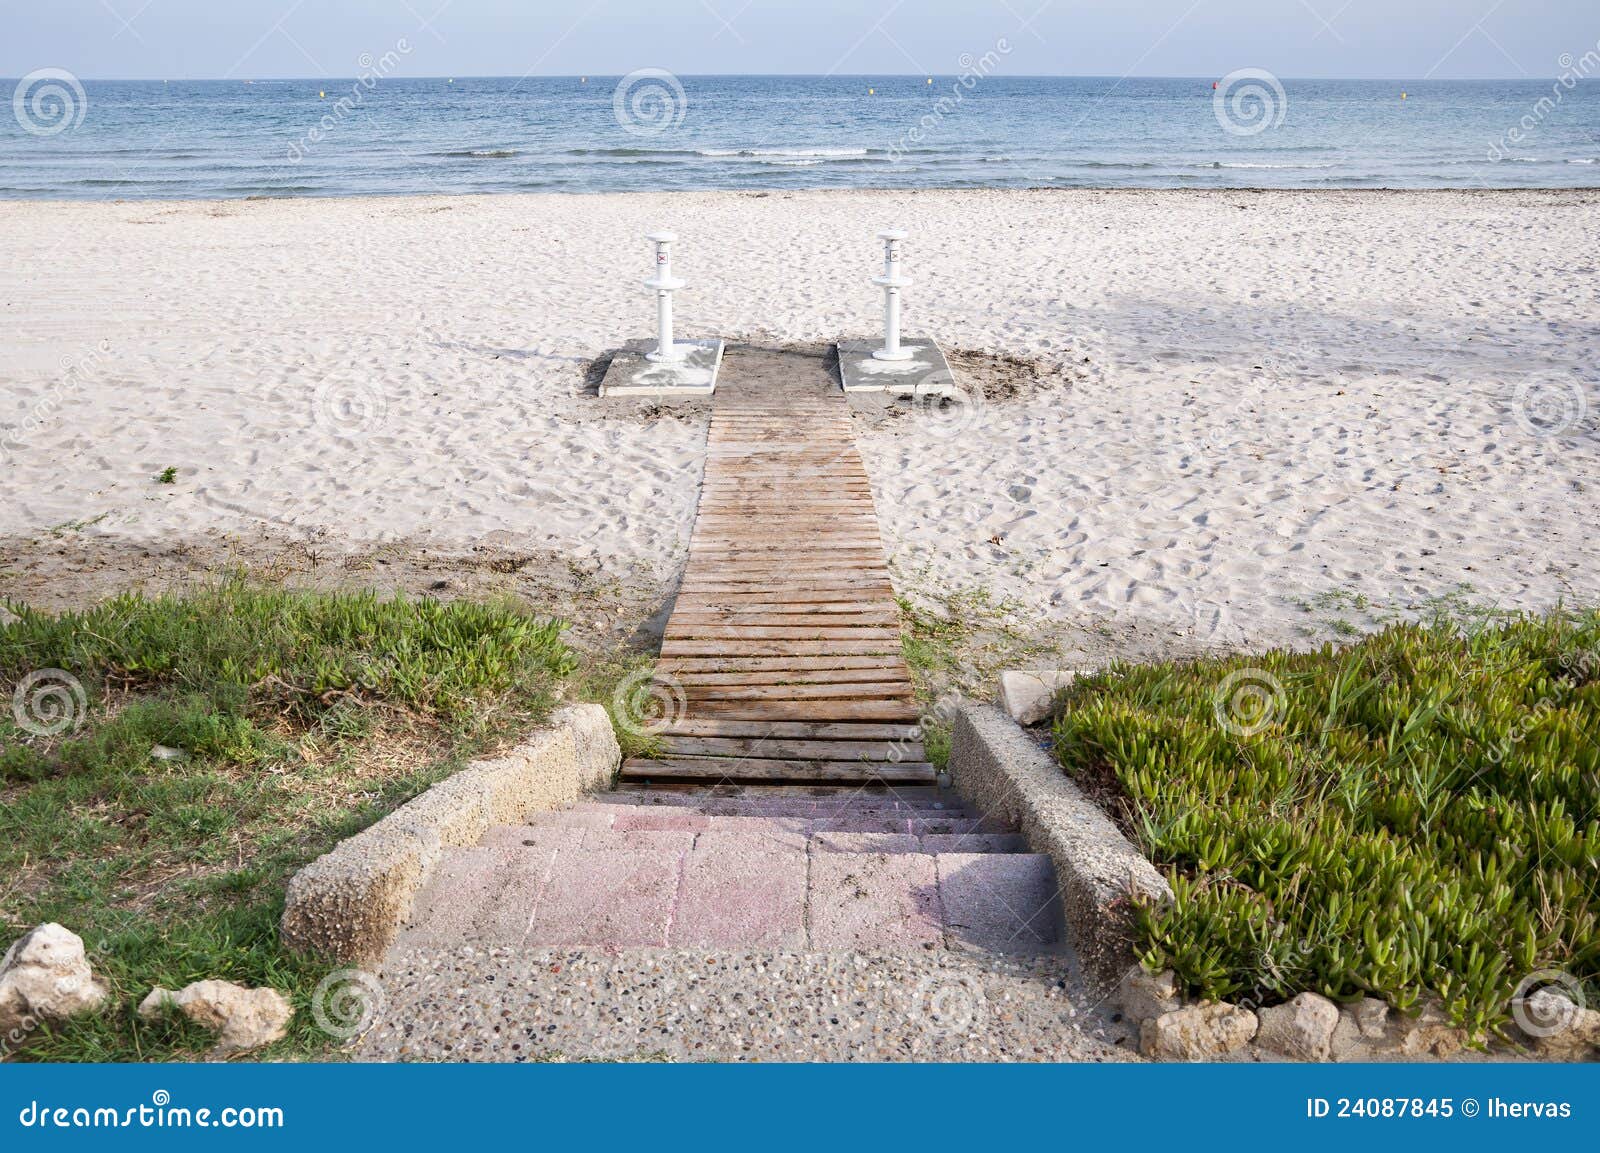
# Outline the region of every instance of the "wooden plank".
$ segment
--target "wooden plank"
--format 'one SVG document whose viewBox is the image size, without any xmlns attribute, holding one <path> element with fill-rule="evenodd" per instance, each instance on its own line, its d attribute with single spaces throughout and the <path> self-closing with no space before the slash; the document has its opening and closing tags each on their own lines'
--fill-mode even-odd
<svg viewBox="0 0 1600 1153">
<path fill-rule="evenodd" d="M 885 782 L 930 782 L 938 779 L 933 764 L 926 762 L 880 763 L 750 759 L 684 758 L 651 760 L 631 759 L 623 763 L 621 776 L 629 780 L 678 779 L 723 780 L 783 780 Z"/>
<path fill-rule="evenodd" d="M 730 655 L 763 656 L 793 654 L 806 655 L 858 655 L 900 652 L 900 642 L 839 640 L 788 640 L 742 641 L 686 639 L 668 639 L 662 644 L 662 656 L 715 656 Z"/>
<path fill-rule="evenodd" d="M 828 699 L 833 700 L 858 699 L 912 701 L 913 689 L 909 682 L 884 681 L 859 683 L 796 685 L 713 686 L 691 685 L 682 686 L 689 702 L 743 700 L 784 702 Z"/>
<path fill-rule="evenodd" d="M 813 579 L 789 588 L 777 588 L 772 582 L 747 574 L 729 574 L 721 578 L 701 577 L 689 574 L 685 578 L 680 590 L 697 595 L 754 594 L 765 598 L 781 592 L 798 600 L 816 601 L 826 599 L 822 594 L 837 594 L 832 600 L 856 599 L 865 594 L 877 593 L 886 599 L 893 596 L 892 586 L 880 578 L 839 575 L 829 579 Z"/>
<path fill-rule="evenodd" d="M 847 618 L 881 618 L 886 621 L 899 622 L 898 607 L 857 601 L 812 603 L 750 600 L 746 601 L 736 598 L 694 598 L 680 597 L 675 603 L 673 615 L 715 617 L 719 619 L 734 620 L 770 618 L 786 622 L 790 619 L 813 619 L 819 617 Z"/>
<path fill-rule="evenodd" d="M 899 673 L 907 669 L 900 654 L 868 655 L 835 654 L 821 655 L 800 655 L 786 653 L 766 656 L 743 656 L 719 654 L 711 658 L 688 657 L 664 658 L 657 666 L 657 672 L 668 674 L 746 670 L 819 670 L 836 669 L 882 670 Z"/>
<path fill-rule="evenodd" d="M 781 607 L 756 611 L 721 608 L 716 609 L 676 608 L 672 614 L 672 623 L 681 625 L 700 624 L 735 626 L 794 626 L 821 625 L 830 627 L 871 625 L 897 628 L 900 622 L 897 613 L 890 609 L 873 609 L 850 612 L 827 612 L 817 613 L 797 612 Z"/>
<path fill-rule="evenodd" d="M 760 576 L 731 570 L 725 565 L 707 563 L 690 567 L 684 574 L 682 587 L 711 589 L 718 585 L 737 585 L 755 583 L 776 592 L 807 591 L 854 588 L 892 590 L 886 574 L 881 569 L 841 567 L 838 571 L 807 572 L 801 573 L 785 570 L 787 579 L 781 581 L 763 580 Z"/>
<path fill-rule="evenodd" d="M 816 624 L 785 626 L 726 625 L 670 620 L 664 636 L 671 638 L 713 640 L 829 640 L 834 639 L 843 640 L 878 641 L 898 647 L 900 634 L 898 628 L 877 623 L 871 623 L 854 626 L 829 627 Z"/>
<path fill-rule="evenodd" d="M 658 678 L 665 675 L 667 684 L 675 683 L 683 687 L 713 686 L 796 685 L 910 682 L 908 678 L 889 668 L 869 668 L 837 670 L 788 670 L 693 672 L 657 673 Z"/>
<path fill-rule="evenodd" d="M 816 722 L 867 721 L 914 723 L 919 717 L 915 707 L 899 701 L 877 700 L 836 700 L 795 702 L 724 700 L 695 702 L 688 708 L 687 717 L 694 719 L 730 719 L 758 721 L 782 721 L 786 720 Z"/>
<path fill-rule="evenodd" d="M 784 739 L 827 740 L 920 740 L 924 734 L 920 725 L 892 724 L 869 722 L 842 722 L 828 723 L 785 721 L 768 722 L 708 719 L 684 719 L 660 731 L 659 736 L 736 737 L 770 737 Z"/>
<path fill-rule="evenodd" d="M 886 741 L 786 739 L 767 737 L 734 738 L 679 736 L 661 736 L 656 739 L 665 753 L 675 756 L 753 757 L 775 759 L 820 760 L 855 760 L 893 763 L 925 760 L 923 745 L 915 741 Z"/>
<path fill-rule="evenodd" d="M 708 605 L 735 610 L 780 607 L 786 612 L 806 612 L 857 611 L 861 606 L 870 604 L 862 590 L 847 588 L 830 589 L 770 587 L 766 588 L 741 586 L 724 592 L 704 592 L 693 589 L 680 589 L 674 603 Z M 894 604 L 892 600 L 879 600 L 875 603 Z"/>
</svg>

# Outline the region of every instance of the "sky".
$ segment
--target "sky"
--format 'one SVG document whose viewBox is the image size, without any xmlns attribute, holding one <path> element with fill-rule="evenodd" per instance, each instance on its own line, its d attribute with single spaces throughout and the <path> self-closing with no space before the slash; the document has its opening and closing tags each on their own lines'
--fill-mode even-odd
<svg viewBox="0 0 1600 1153">
<path fill-rule="evenodd" d="M 646 66 L 681 74 L 957 74 L 964 61 L 1005 46 L 1009 75 L 1219 76 L 1248 66 L 1295 78 L 1547 78 L 1600 45 L 1600 4 L 1592 0 L 895 0 L 386 0 L 0 0 L 0 76 L 17 77 L 45 67 L 65 68 L 81 78 L 173 79 L 355 76 L 364 57 L 378 57 L 407 42 L 398 75 L 620 75 Z"/>
</svg>

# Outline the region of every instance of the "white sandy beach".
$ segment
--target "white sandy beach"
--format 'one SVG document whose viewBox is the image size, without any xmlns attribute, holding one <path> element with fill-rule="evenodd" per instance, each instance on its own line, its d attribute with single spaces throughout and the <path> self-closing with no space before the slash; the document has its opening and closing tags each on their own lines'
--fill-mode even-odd
<svg viewBox="0 0 1600 1153">
<path fill-rule="evenodd" d="M 856 192 L 0 204 L 0 260 L 7 272 L 0 343 L 0 533 L 16 567 L 35 546 L 132 542 L 166 548 L 242 534 L 313 535 L 328 554 L 395 540 L 442 551 L 488 544 L 565 554 L 626 578 L 670 580 L 685 556 L 705 438 L 704 414 L 646 419 L 605 409 L 584 387 L 591 361 L 652 326 L 646 231 L 677 230 L 680 332 L 742 341 L 811 343 L 879 332 L 876 227 L 909 228 L 907 326 L 956 350 L 1010 354 L 1031 364 L 1023 395 L 945 414 L 857 422 L 897 580 L 909 591 L 960 585 L 1018 601 L 1025 621 L 1087 636 L 1135 631 L 1167 648 L 1300 642 L 1329 615 L 1361 627 L 1450 594 L 1509 608 L 1600 601 L 1600 276 L 1600 193 Z M 151 479 L 174 465 L 176 484 Z"/>
</svg>

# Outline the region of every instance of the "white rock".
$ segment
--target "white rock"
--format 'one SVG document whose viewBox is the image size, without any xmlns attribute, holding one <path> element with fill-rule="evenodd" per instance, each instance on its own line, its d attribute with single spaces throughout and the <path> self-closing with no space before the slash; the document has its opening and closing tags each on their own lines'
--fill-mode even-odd
<svg viewBox="0 0 1600 1153">
<path fill-rule="evenodd" d="M 1547 1060 L 1564 1060 L 1581 1059 L 1600 1044 L 1600 1013 L 1575 1002 L 1554 989 L 1542 988 L 1525 999 L 1517 1018 L 1530 1024 L 1534 1031 L 1522 1030 L 1537 1057 Z"/>
<path fill-rule="evenodd" d="M 1435 1001 L 1425 1003 L 1417 1016 L 1402 1023 L 1398 1052 L 1406 1058 L 1432 1057 L 1447 1059 L 1457 1054 L 1473 1040 L 1465 1030 L 1451 1024 L 1441 1005 Z"/>
<path fill-rule="evenodd" d="M 1226 1003 L 1210 1003 L 1182 1008 L 1143 1022 L 1140 1032 L 1140 1052 L 1146 1056 L 1165 1059 L 1190 1061 L 1201 1060 L 1230 1053 L 1246 1045 L 1256 1035 L 1259 1025 L 1256 1015 L 1249 1010 Z"/>
<path fill-rule="evenodd" d="M 48 923 L 38 926 L 12 944 L 0 964 L 0 1043 L 11 1044 L 43 1021 L 60 1021 L 101 1008 L 108 996 L 106 985 L 94 976 L 81 939 L 57 923 Z"/>
<path fill-rule="evenodd" d="M 1257 1046 L 1279 1055 L 1302 1061 L 1323 1061 L 1329 1059 L 1332 1039 L 1339 1022 L 1339 1009 L 1334 1003 L 1316 993 L 1306 992 L 1299 995 L 1288 1003 L 1263 1009 L 1258 1013 L 1260 1024 L 1256 1039 Z"/>
<path fill-rule="evenodd" d="M 1380 1040 L 1386 1035 L 1390 1008 L 1387 1002 L 1377 998 L 1365 997 L 1355 1004 L 1352 1011 L 1361 1037 L 1368 1040 Z"/>
<path fill-rule="evenodd" d="M 1025 726 L 1034 724 L 1050 716 L 1054 696 L 1059 689 L 1071 683 L 1079 674 L 1074 671 L 1025 671 L 1011 670 L 1000 673 L 1000 698 L 1003 709 L 1020 724 Z"/>
<path fill-rule="evenodd" d="M 218 1040 L 211 1056 L 224 1057 L 259 1049 L 284 1037 L 293 1012 L 291 1004 L 284 995 L 270 988 L 250 988 L 226 981 L 208 980 L 193 983 L 176 992 L 157 987 L 140 1004 L 138 1013 L 147 1019 L 157 1016 L 169 1005 L 176 1007 L 191 1021 L 218 1032 Z"/>
<path fill-rule="evenodd" d="M 1152 974 L 1140 967 L 1135 967 L 1125 975 L 1119 988 L 1118 998 L 1125 1018 L 1136 1025 L 1176 1010 L 1182 1005 L 1175 974 L 1171 969 Z"/>
</svg>

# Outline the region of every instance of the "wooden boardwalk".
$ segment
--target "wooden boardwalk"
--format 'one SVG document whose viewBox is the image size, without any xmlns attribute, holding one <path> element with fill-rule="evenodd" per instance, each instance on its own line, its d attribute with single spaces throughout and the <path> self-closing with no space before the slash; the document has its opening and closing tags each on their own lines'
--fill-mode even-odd
<svg viewBox="0 0 1600 1153">
<path fill-rule="evenodd" d="M 706 466 L 688 564 L 665 634 L 657 672 L 657 697 L 682 702 L 658 734 L 659 757 L 625 762 L 624 779 L 718 782 L 929 782 L 936 777 L 922 747 L 908 669 L 902 656 L 899 613 L 888 575 L 868 480 L 850 432 L 848 402 L 819 359 L 790 353 L 743 350 L 730 356 L 713 402 Z"/>
</svg>

